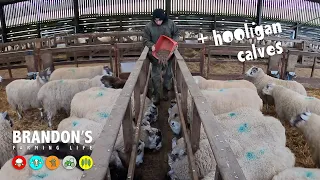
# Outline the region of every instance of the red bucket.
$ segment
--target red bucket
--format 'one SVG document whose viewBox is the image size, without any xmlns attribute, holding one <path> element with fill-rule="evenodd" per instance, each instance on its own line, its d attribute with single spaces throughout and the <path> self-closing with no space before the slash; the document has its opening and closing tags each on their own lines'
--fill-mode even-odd
<svg viewBox="0 0 320 180">
<path fill-rule="evenodd" d="M 157 54 L 158 51 L 161 50 L 166 50 L 170 51 L 170 55 L 169 53 L 168 58 L 172 55 L 175 49 L 178 44 L 177 42 L 170 38 L 164 35 L 161 35 L 158 40 L 156 44 L 155 45 L 155 51 L 152 52 L 152 55 L 158 59 Z"/>
</svg>

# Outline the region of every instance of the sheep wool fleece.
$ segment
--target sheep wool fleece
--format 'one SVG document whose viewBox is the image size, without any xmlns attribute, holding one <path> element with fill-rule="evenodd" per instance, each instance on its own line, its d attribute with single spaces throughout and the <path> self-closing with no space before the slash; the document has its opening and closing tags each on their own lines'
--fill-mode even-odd
<svg viewBox="0 0 320 180">
<path fill-rule="evenodd" d="M 272 91 L 272 96 L 274 100 L 276 109 L 276 112 L 279 118 L 282 120 L 288 121 L 293 117 L 308 110 L 309 110 L 313 113 L 318 114 L 320 114 L 320 100 L 314 97 L 310 97 L 303 95 L 300 94 L 294 91 L 283 86 L 275 85 Z"/>
<path fill-rule="evenodd" d="M 291 180 L 295 179 L 304 180 L 313 180 L 320 179 L 320 170 L 315 168 L 308 168 L 294 167 L 285 170 L 279 173 L 278 175 L 274 176 L 272 180 Z"/>
<path fill-rule="evenodd" d="M 102 75 L 103 75 L 103 66 L 88 66 L 90 67 L 85 67 L 67 68 L 59 68 L 54 71 L 53 72 L 50 77 L 50 81 L 56 80 L 67 79 L 78 79 L 87 78 L 91 79 L 97 76 Z"/>
</svg>

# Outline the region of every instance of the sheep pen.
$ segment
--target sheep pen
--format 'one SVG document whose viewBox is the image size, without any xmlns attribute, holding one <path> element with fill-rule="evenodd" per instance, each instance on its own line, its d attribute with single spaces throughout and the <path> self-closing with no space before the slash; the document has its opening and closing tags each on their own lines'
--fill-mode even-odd
<svg viewBox="0 0 320 180">
<path fill-rule="evenodd" d="M 285 122 L 284 126 L 286 130 L 286 135 L 287 141 L 286 145 L 294 154 L 296 158 L 296 162 L 295 166 L 298 166 L 308 168 L 314 168 L 316 164 L 314 164 L 309 150 L 309 146 L 306 141 L 301 132 L 297 128 L 293 127 L 287 122 Z M 7 111 L 14 121 L 14 130 L 48 130 L 48 126 L 47 122 L 40 119 L 39 113 L 38 109 L 32 110 L 27 111 L 22 119 L 18 121 L 18 116 L 10 107 L 7 101 L 5 90 L 5 87 L 0 87 L 0 111 Z M 163 167 L 156 163 L 158 161 L 167 161 L 163 159 L 165 156 L 161 159 L 150 156 L 149 157 L 145 156 L 144 164 L 141 166 L 146 167 L 143 172 L 148 175 L 149 179 L 162 179 L 163 175 L 161 172 Z M 223 74 L 233 74 L 238 73 L 239 75 L 242 71 L 242 64 L 233 62 L 229 63 L 219 64 L 211 62 L 210 65 L 210 73 Z M 27 69 L 13 69 L 12 72 L 14 78 L 23 78 L 27 73 Z M 306 77 L 310 75 L 311 69 L 297 69 L 296 72 L 298 77 Z M 199 72 L 200 68 L 199 63 L 189 62 L 187 64 L 189 68 L 190 72 Z M 306 89 L 309 96 L 313 96 L 320 99 L 320 89 Z M 52 129 L 57 129 L 58 123 L 63 119 L 68 117 L 64 114 L 60 114 L 56 117 L 58 121 L 53 121 Z M 264 106 L 263 110 L 263 114 L 270 115 L 276 117 L 274 107 L 269 107 L 268 112 Z M 168 132 L 163 132 L 163 134 L 167 133 L 164 138 L 171 140 L 171 131 L 169 127 Z M 9 78 L 7 71 L 0 71 L 0 75 L 4 78 Z M 315 70 L 315 77 L 320 77 L 320 70 Z M 56 66 L 56 68 L 63 67 L 73 67 L 76 65 L 70 65 L 66 66 Z M 262 68 L 266 72 L 266 66 L 257 66 Z M 207 68 L 206 65 L 208 63 L 204 63 L 205 72 Z M 247 70 L 251 67 L 247 65 L 246 69 Z M 167 109 L 164 109 L 163 112 L 167 111 Z M 89 64 L 93 66 L 97 64 Z M 88 66 L 86 65 L 79 65 L 82 66 Z M 194 57 L 188 57 L 193 59 Z"/>
</svg>

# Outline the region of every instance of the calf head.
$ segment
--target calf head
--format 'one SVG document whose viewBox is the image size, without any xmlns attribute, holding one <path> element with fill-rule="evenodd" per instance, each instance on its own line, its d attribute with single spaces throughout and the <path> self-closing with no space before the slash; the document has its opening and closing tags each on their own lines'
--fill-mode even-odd
<svg viewBox="0 0 320 180">
<path fill-rule="evenodd" d="M 144 152 L 145 144 L 142 140 L 139 140 L 138 148 L 137 149 L 136 164 L 138 166 L 143 163 Z"/>
<path fill-rule="evenodd" d="M 153 128 L 150 126 L 141 126 L 141 131 L 142 129 L 141 135 L 141 139 L 145 144 L 145 148 L 153 150 L 159 150 L 162 146 L 162 135 L 161 130 L 157 129 L 158 128 Z"/>
<path fill-rule="evenodd" d="M 109 67 L 110 66 L 103 66 L 103 75 L 112 76 L 113 76 L 113 73 Z"/>
<path fill-rule="evenodd" d="M 305 123 L 311 118 L 309 117 L 313 114 L 308 110 L 304 112 L 299 114 L 296 116 L 292 118 L 291 117 L 290 124 L 295 127 L 299 127 Z"/>
<path fill-rule="evenodd" d="M 172 139 L 172 150 L 170 155 L 169 153 L 169 158 L 172 163 L 176 161 L 176 160 L 183 159 L 181 158 L 188 154 L 186 152 L 186 150 L 185 152 L 184 139 L 182 138 L 181 137 L 178 141 L 176 137 Z"/>
<path fill-rule="evenodd" d="M 169 107 L 168 113 L 169 112 L 168 122 L 170 127 L 174 134 L 179 135 L 181 131 L 181 123 L 179 115 L 178 110 L 177 104 L 173 105 L 170 109 Z"/>
</svg>

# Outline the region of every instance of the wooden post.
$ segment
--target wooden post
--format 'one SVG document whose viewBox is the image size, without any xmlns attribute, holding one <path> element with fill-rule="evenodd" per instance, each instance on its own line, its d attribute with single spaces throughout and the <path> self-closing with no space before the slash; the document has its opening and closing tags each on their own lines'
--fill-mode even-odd
<svg viewBox="0 0 320 180">
<path fill-rule="evenodd" d="M 40 50 L 42 45 L 41 42 L 42 44 L 41 40 L 36 40 L 35 45 L 35 59 L 37 66 L 38 71 L 39 71 L 43 70 L 41 69 L 42 67 L 41 65 L 42 63 L 40 55 Z"/>
<path fill-rule="evenodd" d="M 208 49 L 208 53 L 207 66 L 207 70 L 206 79 L 208 79 L 210 74 L 210 61 L 211 55 L 210 46 Z"/>
<path fill-rule="evenodd" d="M 295 71 L 295 67 L 297 63 L 299 57 L 298 55 L 288 54 L 288 60 L 286 65 L 286 69 L 285 73 L 289 72 L 293 72 Z"/>
<path fill-rule="evenodd" d="M 189 124 L 188 119 L 188 104 L 187 99 L 188 99 L 187 97 L 189 96 L 188 91 L 188 87 L 185 81 L 185 77 L 184 79 L 182 72 L 180 70 L 181 74 L 181 79 L 180 77 L 181 85 L 181 103 L 183 115 L 187 121 L 188 122 L 185 122 Z M 189 109 L 190 111 L 193 109 Z"/>
<path fill-rule="evenodd" d="M 281 71 L 281 69 L 279 69 L 279 64 L 281 63 L 282 55 L 280 54 L 281 55 L 275 54 L 277 55 L 269 56 L 267 71 L 267 74 L 270 75 L 271 73 L 271 71 Z"/>
<path fill-rule="evenodd" d="M 125 116 L 122 122 L 123 129 L 124 145 L 125 151 L 128 156 L 129 158 L 130 156 L 132 147 L 133 135 L 133 128 L 132 119 L 131 102 L 131 98 L 130 98 L 126 111 Z"/>
<path fill-rule="evenodd" d="M 4 43 L 8 42 L 7 37 L 7 31 L 9 30 L 7 30 L 5 18 L 4 5 L 0 5 L 0 18 L 2 33 L 2 39 L 3 43 Z"/>
<path fill-rule="evenodd" d="M 12 67 L 9 61 L 7 64 L 10 80 L 12 77 L 13 79 L 12 71 Z"/>
<path fill-rule="evenodd" d="M 201 121 L 200 117 L 195 104 L 193 99 L 192 98 L 192 103 L 193 105 L 191 110 L 193 110 L 193 115 L 191 129 L 191 141 L 193 153 L 194 153 L 198 150 L 199 146 L 200 137 Z"/>
<path fill-rule="evenodd" d="M 314 57 L 314 59 L 311 73 L 311 79 L 314 75 L 314 72 L 315 68 L 317 61 L 316 63 L 317 57 Z"/>
<path fill-rule="evenodd" d="M 50 70 L 53 71 L 54 71 L 54 66 L 53 62 L 52 53 L 48 51 L 41 54 L 41 56 L 42 65 L 43 69 L 45 69 L 49 67 L 50 67 Z"/>
<path fill-rule="evenodd" d="M 263 0 L 258 0 L 257 6 L 256 21 L 256 25 L 260 25 L 261 24 L 262 12 L 263 4 Z"/>
<path fill-rule="evenodd" d="M 25 59 L 27 67 L 28 72 L 38 72 L 37 64 L 35 59 L 34 52 L 33 50 L 30 50 L 26 51 Z"/>
<path fill-rule="evenodd" d="M 246 61 L 245 61 L 241 64 L 243 64 L 243 67 L 242 74 L 245 74 L 246 66 Z"/>
<path fill-rule="evenodd" d="M 205 54 L 205 45 L 203 44 L 202 52 L 200 60 L 200 74 L 203 78 L 204 76 L 204 68 Z"/>
<path fill-rule="evenodd" d="M 141 71 L 139 75 L 139 76 L 135 85 L 134 92 L 134 101 L 135 113 L 134 118 L 135 116 L 135 122 L 137 122 L 140 110 L 140 101 L 141 103 L 140 94 L 141 94 L 140 91 L 140 85 L 142 84 L 140 84 L 142 76 L 141 75 Z"/>
</svg>

